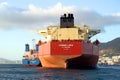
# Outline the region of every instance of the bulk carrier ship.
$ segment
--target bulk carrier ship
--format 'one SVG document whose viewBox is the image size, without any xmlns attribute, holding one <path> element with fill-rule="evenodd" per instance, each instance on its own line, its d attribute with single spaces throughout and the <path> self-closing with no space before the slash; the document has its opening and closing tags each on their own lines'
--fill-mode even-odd
<svg viewBox="0 0 120 80">
<path fill-rule="evenodd" d="M 101 32 L 99 31 L 101 30 L 97 30 L 89 29 L 90 28 L 86 25 L 82 25 L 82 24 L 78 26 L 74 26 L 74 18 L 73 14 L 68 13 L 70 14 L 65 14 L 60 17 L 60 26 L 48 26 L 46 30 L 39 30 L 38 33 L 46 38 L 46 42 L 39 41 L 39 48 L 38 55 L 42 65 L 42 67 L 51 68 L 92 68 L 96 67 L 99 57 L 99 48 L 98 46 L 99 42 L 97 39 L 95 42 L 91 42 L 89 39 L 93 36 Z"/>
<path fill-rule="evenodd" d="M 25 44 L 25 52 L 23 56 L 22 63 L 23 65 L 28 66 L 40 66 L 41 65 L 40 61 L 38 57 L 38 44 L 36 44 L 36 46 L 34 44 L 33 47 L 33 49 L 30 49 L 29 44 Z M 34 48 L 34 45 L 36 47 Z"/>
</svg>

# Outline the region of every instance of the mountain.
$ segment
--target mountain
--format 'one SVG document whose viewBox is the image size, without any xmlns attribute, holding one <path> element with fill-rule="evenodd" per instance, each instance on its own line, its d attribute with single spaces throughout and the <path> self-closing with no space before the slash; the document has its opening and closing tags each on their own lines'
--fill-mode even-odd
<svg viewBox="0 0 120 80">
<path fill-rule="evenodd" d="M 117 38 L 113 40 L 106 43 L 100 43 L 99 47 L 100 49 L 100 55 L 104 55 L 104 54 L 109 57 L 120 55 L 120 38 Z"/>
<path fill-rule="evenodd" d="M 10 60 L 2 58 L 0 58 L 0 62 L 3 61 L 10 61 Z"/>
<path fill-rule="evenodd" d="M 16 60 L 14 61 L 2 58 L 0 58 L 0 64 L 21 64 L 21 60 Z"/>
</svg>

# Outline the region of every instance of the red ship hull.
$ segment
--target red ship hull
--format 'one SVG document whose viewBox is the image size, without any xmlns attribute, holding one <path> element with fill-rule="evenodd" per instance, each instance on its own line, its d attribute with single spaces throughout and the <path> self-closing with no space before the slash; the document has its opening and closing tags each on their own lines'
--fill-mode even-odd
<svg viewBox="0 0 120 80">
<path fill-rule="evenodd" d="M 99 50 L 98 46 L 95 45 L 90 42 L 88 42 L 77 40 L 67 40 L 63 41 L 53 41 L 44 43 L 39 45 L 39 58 L 41 61 L 42 67 L 55 68 L 79 68 L 84 67 L 82 68 L 87 67 L 96 67 L 97 61 L 98 63 L 99 54 Z"/>
</svg>

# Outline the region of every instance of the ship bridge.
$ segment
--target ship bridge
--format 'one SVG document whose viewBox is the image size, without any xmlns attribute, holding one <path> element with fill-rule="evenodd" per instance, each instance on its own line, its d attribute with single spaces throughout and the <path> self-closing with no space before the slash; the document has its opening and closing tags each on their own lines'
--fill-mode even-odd
<svg viewBox="0 0 120 80">
<path fill-rule="evenodd" d="M 100 31 L 101 30 L 97 30 L 89 29 L 90 28 L 86 25 L 84 25 L 74 26 L 74 18 L 73 14 L 72 14 L 68 13 L 70 14 L 65 14 L 60 17 L 60 26 L 49 26 L 48 25 L 47 30 L 42 30 L 38 31 L 39 34 L 46 38 L 46 41 L 57 40 L 84 40 L 88 41 L 91 37 L 99 33 Z"/>
</svg>

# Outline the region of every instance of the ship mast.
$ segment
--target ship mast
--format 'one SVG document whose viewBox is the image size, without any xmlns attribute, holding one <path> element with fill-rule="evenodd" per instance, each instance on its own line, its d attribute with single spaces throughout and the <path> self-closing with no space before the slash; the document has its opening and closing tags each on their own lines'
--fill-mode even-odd
<svg viewBox="0 0 120 80">
<path fill-rule="evenodd" d="M 32 39 L 32 49 L 35 50 L 35 39 Z"/>
</svg>

